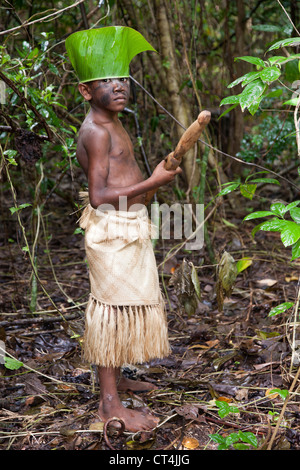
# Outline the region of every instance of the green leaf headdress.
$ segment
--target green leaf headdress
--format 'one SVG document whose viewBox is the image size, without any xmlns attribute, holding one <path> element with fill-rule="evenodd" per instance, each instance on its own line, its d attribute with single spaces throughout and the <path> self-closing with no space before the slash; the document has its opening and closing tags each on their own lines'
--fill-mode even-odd
<svg viewBox="0 0 300 470">
<path fill-rule="evenodd" d="M 81 83 L 107 78 L 120 78 L 129 76 L 129 65 L 132 59 L 141 52 L 146 51 L 156 51 L 141 34 L 132 28 L 121 26 L 110 26 L 108 27 L 79 31 L 70 35 L 65 42 L 66 49 L 72 65 Z"/>
</svg>

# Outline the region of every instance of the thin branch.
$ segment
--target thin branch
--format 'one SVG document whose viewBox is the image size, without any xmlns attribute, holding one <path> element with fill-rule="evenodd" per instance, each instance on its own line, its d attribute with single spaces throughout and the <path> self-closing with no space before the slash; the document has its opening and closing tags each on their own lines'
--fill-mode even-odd
<svg viewBox="0 0 300 470">
<path fill-rule="evenodd" d="M 20 29 L 36 23 L 45 21 L 54 16 L 58 16 L 67 10 L 68 10 L 84 2 L 86 0 L 80 0 L 67 7 L 60 10 L 55 11 L 55 12 L 48 15 L 39 19 L 38 19 L 31 21 L 26 21 L 19 26 L 4 31 L 0 31 L 0 35 L 3 35 Z"/>
<path fill-rule="evenodd" d="M 31 103 L 25 96 L 6 75 L 1 71 L 0 72 L 0 78 L 15 92 L 26 106 L 34 113 L 37 118 L 43 125 L 47 133 L 49 141 L 50 140 L 51 141 L 53 134 L 48 125 L 45 119 L 36 109 Z"/>
<path fill-rule="evenodd" d="M 292 20 L 284 7 L 281 3 L 280 0 L 277 0 L 277 1 L 281 7 L 284 11 L 284 12 L 286 15 L 289 21 L 292 25 L 299 37 L 300 35 L 300 34 Z"/>
<path fill-rule="evenodd" d="M 294 122 L 296 133 L 296 138 L 298 153 L 299 158 L 300 156 L 300 118 L 298 118 L 298 114 L 300 106 L 300 97 L 299 95 L 297 103 L 295 107 L 294 114 Z"/>
</svg>

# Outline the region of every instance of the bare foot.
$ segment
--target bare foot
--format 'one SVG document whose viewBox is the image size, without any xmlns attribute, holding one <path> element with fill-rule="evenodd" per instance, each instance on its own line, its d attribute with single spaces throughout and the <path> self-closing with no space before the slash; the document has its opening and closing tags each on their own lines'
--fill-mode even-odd
<svg viewBox="0 0 300 470">
<path fill-rule="evenodd" d="M 120 402 L 113 400 L 109 404 L 100 401 L 99 409 L 98 411 L 100 418 L 104 422 L 114 417 L 118 418 L 124 421 L 125 425 L 125 429 L 130 432 L 148 431 L 156 427 L 159 423 L 159 419 L 154 416 L 147 410 L 138 411 L 124 407 Z M 120 428 L 120 423 L 116 420 L 116 428 Z"/>
<path fill-rule="evenodd" d="M 158 387 L 148 382 L 133 380 L 127 378 L 122 376 L 119 381 L 118 384 L 118 390 L 121 391 L 146 392 L 158 389 Z"/>
</svg>

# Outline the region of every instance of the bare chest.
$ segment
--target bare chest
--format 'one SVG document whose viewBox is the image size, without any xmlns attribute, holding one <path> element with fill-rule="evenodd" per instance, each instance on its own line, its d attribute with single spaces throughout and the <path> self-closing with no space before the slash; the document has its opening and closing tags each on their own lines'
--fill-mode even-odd
<svg viewBox="0 0 300 470">
<path fill-rule="evenodd" d="M 125 186 L 136 183 L 142 180 L 142 175 L 135 158 L 132 144 L 128 135 L 125 130 L 124 132 L 120 133 L 112 138 L 110 154 L 109 155 L 109 173 L 108 184 Z"/>
</svg>

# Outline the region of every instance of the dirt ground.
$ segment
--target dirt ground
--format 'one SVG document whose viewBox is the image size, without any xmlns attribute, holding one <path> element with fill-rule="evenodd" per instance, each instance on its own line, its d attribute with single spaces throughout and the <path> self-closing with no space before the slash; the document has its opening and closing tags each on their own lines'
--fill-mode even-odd
<svg viewBox="0 0 300 470">
<path fill-rule="evenodd" d="M 165 263 L 171 244 L 160 241 L 155 250 L 162 288 L 165 295 L 172 352 L 168 358 L 124 369 L 123 373 L 132 378 L 145 380 L 157 384 L 158 390 L 141 394 L 123 393 L 122 400 L 128 407 L 147 406 L 160 418 L 160 425 L 152 434 L 134 435 L 126 432 L 116 435 L 97 420 L 99 390 L 96 371 L 81 359 L 81 344 L 84 322 L 84 311 L 89 291 L 88 268 L 85 259 L 82 233 L 74 234 L 76 215 L 66 217 L 64 204 L 58 199 L 48 219 L 47 236 L 41 236 L 37 249 L 37 269 L 41 282 L 37 287 L 33 312 L 29 307 L 33 296 L 32 269 L 26 252 L 22 251 L 23 243 L 21 233 L 17 226 L 8 228 L 7 216 L 0 242 L 1 281 L 0 285 L 1 339 L 9 356 L 23 362 L 23 367 L 10 369 L 1 364 L 0 450 L 152 450 L 216 450 L 219 444 L 211 436 L 217 434 L 223 438 L 240 433 L 252 433 L 257 439 L 257 448 L 263 449 L 300 450 L 300 420 L 299 393 L 291 394 L 286 401 L 279 394 L 269 394 L 270 389 L 290 390 L 297 368 L 291 366 L 292 311 L 273 317 L 267 316 L 271 308 L 285 301 L 295 302 L 299 272 L 299 262 L 290 263 L 290 252 L 284 250 L 276 233 L 258 233 L 253 241 L 250 234 L 250 224 L 241 223 L 245 213 L 225 207 L 209 226 L 211 239 L 216 253 L 220 255 L 226 250 L 237 260 L 247 256 L 253 263 L 238 275 L 231 296 L 224 300 L 223 310 L 219 311 L 216 296 L 216 266 L 210 262 L 205 248 L 196 252 L 186 253 L 182 250 Z M 180 266 L 185 256 L 196 268 L 201 288 L 201 297 L 194 314 L 188 316 L 183 310 L 173 288 L 167 284 L 176 266 Z M 234 407 L 235 411 L 221 415 L 220 403 Z M 256 449 L 253 445 L 246 443 L 247 448 Z M 224 222 L 224 213 L 230 224 Z"/>
</svg>

